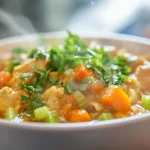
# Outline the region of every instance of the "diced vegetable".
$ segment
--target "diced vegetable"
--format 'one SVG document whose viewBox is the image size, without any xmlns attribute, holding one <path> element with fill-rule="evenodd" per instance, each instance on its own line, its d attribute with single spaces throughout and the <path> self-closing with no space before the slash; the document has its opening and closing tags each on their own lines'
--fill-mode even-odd
<svg viewBox="0 0 150 150">
<path fill-rule="evenodd" d="M 79 91 L 75 91 L 73 94 L 73 96 L 75 99 L 77 103 L 80 108 L 85 108 L 87 105 L 86 97 Z"/>
<path fill-rule="evenodd" d="M 49 112 L 48 116 L 46 117 L 45 122 L 52 123 L 59 123 L 60 122 L 58 116 L 53 112 Z"/>
<path fill-rule="evenodd" d="M 139 100 L 136 92 L 134 91 L 136 90 L 131 89 L 130 88 L 128 93 L 131 103 L 132 104 L 136 104 L 138 101 Z"/>
<path fill-rule="evenodd" d="M 103 105 L 97 102 L 92 102 L 94 101 L 90 102 L 90 105 L 94 107 L 97 112 L 99 112 L 103 110 L 105 108 L 102 106 Z"/>
<path fill-rule="evenodd" d="M 97 93 L 101 91 L 104 87 L 104 85 L 100 82 L 94 82 L 96 83 L 91 83 L 91 89 L 93 93 Z"/>
<path fill-rule="evenodd" d="M 77 90 L 77 84 L 76 86 L 75 82 L 71 81 L 68 82 L 67 81 L 64 87 L 65 92 L 68 94 L 74 93 L 72 92 L 76 90 Z"/>
<path fill-rule="evenodd" d="M 1 72 L 0 73 L 0 88 L 1 88 L 6 85 L 8 84 L 8 83 L 12 77 L 12 75 L 8 72 L 3 72 L 5 71 Z"/>
<path fill-rule="evenodd" d="M 74 68 L 75 75 L 75 79 L 79 81 L 82 80 L 82 79 L 90 76 L 90 72 L 89 71 L 85 66 L 81 65 L 77 66 L 79 67 Z"/>
<path fill-rule="evenodd" d="M 125 112 L 129 110 L 130 106 L 130 101 L 128 96 L 127 95 L 120 87 L 112 85 L 112 86 L 109 87 L 105 89 L 102 97 L 101 102 L 103 105 L 108 106 L 112 108 L 117 111 L 121 112 Z"/>
<path fill-rule="evenodd" d="M 14 120 L 17 114 L 14 108 L 12 107 L 10 107 L 6 110 L 5 115 L 5 119 L 10 120 Z"/>
<path fill-rule="evenodd" d="M 89 114 L 87 114 L 89 113 L 84 110 L 80 109 L 74 109 L 76 110 L 72 110 L 70 113 L 70 116 L 68 120 L 70 122 L 86 122 L 91 120 L 91 118 Z"/>
<path fill-rule="evenodd" d="M 8 72 L 12 73 L 15 66 L 21 65 L 19 64 L 21 63 L 17 60 L 15 60 L 11 62 L 8 64 Z"/>
<path fill-rule="evenodd" d="M 107 120 L 109 120 L 114 119 L 111 113 L 103 113 L 99 116 L 98 117 L 97 119 L 102 121 Z"/>
<path fill-rule="evenodd" d="M 150 110 L 150 95 L 143 95 L 142 98 L 141 104 L 145 109 Z"/>
<path fill-rule="evenodd" d="M 34 110 L 34 115 L 36 120 L 42 120 L 48 117 L 49 113 L 48 108 L 45 106 L 38 108 Z"/>
</svg>

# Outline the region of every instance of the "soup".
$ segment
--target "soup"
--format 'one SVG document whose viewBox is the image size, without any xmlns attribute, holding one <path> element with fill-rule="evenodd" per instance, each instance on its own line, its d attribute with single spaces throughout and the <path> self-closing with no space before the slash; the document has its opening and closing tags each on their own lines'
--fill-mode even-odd
<svg viewBox="0 0 150 150">
<path fill-rule="evenodd" d="M 68 32 L 68 36 L 64 41 L 64 45 L 54 45 L 49 49 L 42 47 L 40 47 L 29 50 L 22 48 L 15 48 L 9 53 L 4 52 L 1 56 L 0 65 L 0 117 L 6 119 L 13 121 L 26 122 L 64 123 L 85 122 L 95 120 L 102 121 L 133 116 L 136 115 L 141 115 L 150 111 L 150 80 L 148 77 L 150 74 L 150 68 L 149 61 L 143 56 L 139 56 L 130 53 L 123 49 L 116 49 L 115 47 L 105 46 L 101 46 L 97 44 L 86 45 L 78 36 Z"/>
</svg>

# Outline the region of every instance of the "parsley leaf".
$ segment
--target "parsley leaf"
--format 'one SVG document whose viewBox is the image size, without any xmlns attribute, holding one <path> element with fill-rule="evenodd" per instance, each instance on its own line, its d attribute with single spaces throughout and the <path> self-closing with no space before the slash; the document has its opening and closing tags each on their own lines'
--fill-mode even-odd
<svg viewBox="0 0 150 150">
<path fill-rule="evenodd" d="M 41 101 L 40 100 L 40 94 L 38 93 L 32 93 L 32 95 L 30 97 L 30 102 L 26 110 L 28 112 L 32 113 L 35 109 L 46 105 Z"/>
<path fill-rule="evenodd" d="M 23 90 L 30 92 L 34 92 L 35 90 L 35 88 L 31 85 L 29 85 L 21 83 L 20 86 L 21 86 Z"/>
<path fill-rule="evenodd" d="M 29 54 L 28 57 L 29 58 L 34 58 L 37 53 L 38 49 L 32 49 Z"/>
<path fill-rule="evenodd" d="M 66 82 L 64 88 L 64 89 L 67 94 L 71 94 L 72 93 L 76 90 L 77 90 L 77 86 L 74 81 L 68 81 L 70 82 Z"/>
<path fill-rule="evenodd" d="M 49 81 L 50 85 L 53 86 L 58 84 L 59 80 L 58 76 L 55 77 L 57 78 L 50 78 Z"/>
<path fill-rule="evenodd" d="M 49 76 L 49 74 L 50 70 L 39 70 L 35 68 L 34 70 L 37 74 L 41 75 L 40 76 L 37 82 L 38 85 L 45 86 L 48 80 Z"/>
<path fill-rule="evenodd" d="M 36 54 L 35 58 L 38 59 L 48 59 L 49 57 L 49 55 L 45 49 L 39 49 Z"/>
<path fill-rule="evenodd" d="M 24 79 L 28 79 L 28 78 L 33 76 L 33 74 L 31 73 L 22 73 L 24 74 L 20 74 L 19 77 L 19 78 Z"/>
<path fill-rule="evenodd" d="M 21 102 L 23 103 L 27 103 L 29 99 L 29 96 L 21 95 Z"/>
<path fill-rule="evenodd" d="M 8 72 L 12 73 L 15 66 L 21 65 L 20 64 L 19 60 L 15 60 L 9 63 L 8 64 Z"/>
</svg>

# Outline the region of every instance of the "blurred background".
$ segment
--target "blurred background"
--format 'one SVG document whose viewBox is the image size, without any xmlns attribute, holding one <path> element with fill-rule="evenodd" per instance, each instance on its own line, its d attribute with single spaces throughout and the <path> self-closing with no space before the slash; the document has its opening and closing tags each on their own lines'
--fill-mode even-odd
<svg viewBox="0 0 150 150">
<path fill-rule="evenodd" d="M 68 29 L 74 32 L 114 32 L 127 34 L 140 36 L 145 37 L 150 37 L 150 0 L 0 0 L 0 38 L 3 38 L 18 35 L 40 32 L 63 31 Z"/>
</svg>

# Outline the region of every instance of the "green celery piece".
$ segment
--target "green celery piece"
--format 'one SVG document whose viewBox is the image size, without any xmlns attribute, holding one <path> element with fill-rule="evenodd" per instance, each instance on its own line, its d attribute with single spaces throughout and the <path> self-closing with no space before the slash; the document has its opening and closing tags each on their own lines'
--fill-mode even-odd
<svg viewBox="0 0 150 150">
<path fill-rule="evenodd" d="M 14 108 L 12 107 L 10 107 L 6 110 L 5 115 L 5 119 L 10 120 L 14 120 L 17 115 L 17 114 Z"/>
<path fill-rule="evenodd" d="M 110 120 L 114 119 L 111 113 L 103 113 L 99 116 L 98 117 L 97 119 L 102 121 L 106 120 Z"/>
<path fill-rule="evenodd" d="M 50 123 L 59 123 L 60 121 L 57 115 L 53 112 L 49 112 L 49 114 L 45 120 L 45 122 Z"/>
<path fill-rule="evenodd" d="M 80 108 L 86 108 L 87 104 L 87 102 L 85 96 L 79 91 L 75 91 L 74 93 L 73 91 L 73 96 L 75 99 Z"/>
<path fill-rule="evenodd" d="M 142 98 L 141 103 L 141 107 L 142 105 L 145 109 L 150 110 L 150 95 L 143 95 Z"/>
<path fill-rule="evenodd" d="M 45 106 L 38 108 L 34 110 L 34 115 L 36 120 L 42 120 L 46 118 L 47 116 L 48 118 L 49 112 L 49 111 L 47 107 Z"/>
</svg>

